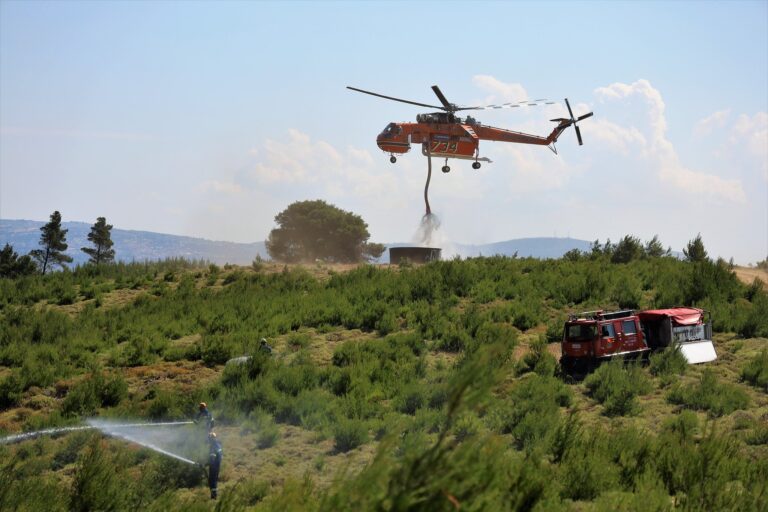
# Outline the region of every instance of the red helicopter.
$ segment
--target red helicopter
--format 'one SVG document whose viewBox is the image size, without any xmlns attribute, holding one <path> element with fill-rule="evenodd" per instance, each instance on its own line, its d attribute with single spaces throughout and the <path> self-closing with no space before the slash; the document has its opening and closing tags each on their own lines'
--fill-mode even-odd
<svg viewBox="0 0 768 512">
<path fill-rule="evenodd" d="M 539 145 L 547 146 L 556 154 L 555 143 L 563 131 L 570 126 L 574 126 L 579 144 L 583 144 L 578 122 L 592 116 L 591 112 L 575 118 L 567 99 L 565 99 L 570 118 L 559 118 L 550 120 L 558 123 L 552 132 L 545 137 L 483 125 L 470 116 L 462 118 L 455 115 L 458 111 L 516 108 L 541 104 L 556 104 L 546 100 L 538 100 L 482 106 L 461 107 L 448 101 L 436 84 L 432 89 L 443 106 L 431 105 L 388 96 L 348 86 L 351 90 L 387 99 L 414 105 L 438 109 L 443 112 L 417 114 L 416 123 L 389 123 L 377 138 L 377 145 L 384 151 L 390 154 L 390 162 L 394 164 L 397 160 L 395 154 L 403 154 L 409 151 L 412 144 L 422 144 L 422 153 L 426 156 L 444 157 L 446 159 L 442 171 L 447 174 L 451 168 L 447 165 L 449 158 L 473 160 L 472 167 L 478 170 L 481 166 L 480 162 L 492 162 L 487 158 L 479 156 L 479 140 L 486 140 Z"/>
</svg>

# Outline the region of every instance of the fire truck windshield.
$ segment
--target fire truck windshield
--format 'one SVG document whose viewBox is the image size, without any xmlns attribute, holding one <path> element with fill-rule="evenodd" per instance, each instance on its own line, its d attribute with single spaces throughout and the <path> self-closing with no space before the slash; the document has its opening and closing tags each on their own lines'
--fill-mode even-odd
<svg viewBox="0 0 768 512">
<path fill-rule="evenodd" d="M 566 337 L 567 341 L 588 341 L 594 339 L 596 334 L 596 326 L 593 322 L 592 324 L 572 324 L 567 326 Z"/>
</svg>

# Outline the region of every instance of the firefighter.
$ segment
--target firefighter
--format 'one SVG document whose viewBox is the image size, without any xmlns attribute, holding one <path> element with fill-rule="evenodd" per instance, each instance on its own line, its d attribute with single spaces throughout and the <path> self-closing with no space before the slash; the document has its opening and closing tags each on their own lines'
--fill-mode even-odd
<svg viewBox="0 0 768 512">
<path fill-rule="evenodd" d="M 209 442 L 209 459 L 208 463 L 209 467 L 208 474 L 208 482 L 212 499 L 217 499 L 217 485 L 222 458 L 223 452 L 221 442 L 219 441 L 215 432 L 210 432 L 208 436 Z"/>
<path fill-rule="evenodd" d="M 214 419 L 205 402 L 199 402 L 199 411 L 194 421 L 197 424 L 202 418 L 204 421 L 208 431 L 212 431 L 214 424 Z"/>
</svg>

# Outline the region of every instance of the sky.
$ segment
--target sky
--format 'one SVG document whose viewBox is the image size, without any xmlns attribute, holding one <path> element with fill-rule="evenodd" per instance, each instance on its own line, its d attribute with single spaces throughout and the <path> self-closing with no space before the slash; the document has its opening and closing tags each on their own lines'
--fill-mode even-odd
<svg viewBox="0 0 768 512">
<path fill-rule="evenodd" d="M 441 220 L 440 235 L 444 243 L 480 244 L 525 237 L 552 236 L 616 242 L 627 233 L 646 241 L 657 235 L 663 244 L 679 251 L 700 233 L 710 255 L 748 264 L 768 257 L 768 1 L 628 2 L 258 2 L 28 1 L 0 0 L 0 218 L 45 220 L 57 209 L 65 221 L 93 222 L 101 215 L 116 227 L 239 242 L 263 241 L 275 226 L 274 216 L 296 200 L 321 199 L 363 217 L 375 242 L 407 242 L 413 238 L 424 210 L 423 192 L 427 163 L 417 146 L 392 165 L 374 138 L 390 121 L 411 121 L 426 109 L 348 91 L 347 85 L 434 105 L 431 86 L 437 83 L 451 102 L 466 105 L 545 98 L 559 101 L 549 106 L 478 112 L 473 116 L 485 124 L 546 136 L 552 130 L 550 119 L 566 114 L 562 100 L 568 97 L 577 116 L 593 110 L 594 116 L 580 123 L 585 145 L 579 147 L 572 129 L 560 136 L 557 156 L 544 147 L 481 141 L 480 153 L 494 162 L 474 171 L 468 161 L 451 160 L 451 173 L 433 173 L 429 201 Z"/>
</svg>

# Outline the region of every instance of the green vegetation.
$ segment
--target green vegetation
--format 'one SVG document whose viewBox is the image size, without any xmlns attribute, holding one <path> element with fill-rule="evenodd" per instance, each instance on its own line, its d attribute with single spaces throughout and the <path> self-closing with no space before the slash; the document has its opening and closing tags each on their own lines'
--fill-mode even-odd
<svg viewBox="0 0 768 512">
<path fill-rule="evenodd" d="M 673 403 L 683 405 L 695 409 L 708 411 L 712 416 L 721 416 L 732 412 L 738 409 L 745 409 L 749 404 L 749 395 L 742 389 L 734 385 L 720 382 L 717 377 L 711 370 L 707 369 L 703 373 L 700 380 L 697 384 L 685 385 L 679 385 L 672 389 L 668 396 L 668 400 Z"/>
<path fill-rule="evenodd" d="M 340 209 L 321 200 L 301 201 L 293 203 L 275 217 L 275 222 L 280 226 L 271 231 L 266 242 L 266 247 L 273 260 L 289 262 L 313 262 L 317 260 L 328 262 L 353 263 L 378 258 L 385 249 L 384 245 L 367 242 L 370 236 L 366 224 L 360 216 Z"/>
<path fill-rule="evenodd" d="M 742 370 L 742 378 L 753 385 L 761 388 L 768 394 L 768 349 L 764 349 L 752 359 L 749 362 Z"/>
<path fill-rule="evenodd" d="M 617 359 L 608 363 L 602 364 L 595 372 L 588 376 L 584 382 L 591 395 L 604 406 L 604 413 L 609 416 L 637 414 L 639 405 L 636 396 L 651 392 L 651 384 L 643 371 L 636 365 L 625 367 L 622 359 Z"/>
<path fill-rule="evenodd" d="M 26 275 L 31 275 L 37 270 L 34 262 L 29 255 L 20 256 L 15 252 L 10 244 L 6 243 L 0 254 L 0 278 L 14 278 Z"/>
<path fill-rule="evenodd" d="M 30 256 L 36 260 L 40 268 L 41 273 L 45 274 L 47 270 L 56 265 L 64 267 L 64 264 L 72 261 L 72 257 L 64 254 L 68 247 L 66 240 L 67 229 L 62 229 L 61 224 L 61 215 L 57 210 L 51 214 L 49 223 L 40 228 L 41 232 L 41 236 L 39 244 L 42 248 L 31 251 Z"/>
<path fill-rule="evenodd" d="M 11 432 L 74 424 L 88 415 L 151 420 L 190 418 L 203 399 L 212 409 L 225 452 L 218 507 L 223 510 L 369 510 L 373 509 L 584 510 L 759 510 L 768 482 L 768 438 L 763 419 L 768 411 L 765 338 L 768 334 L 768 299 L 763 288 L 741 284 L 724 261 L 681 261 L 664 256 L 657 239 L 650 252 L 627 236 L 618 246 L 642 247 L 614 264 L 614 245 L 553 260 L 493 257 L 388 267 L 362 265 L 342 272 L 331 266 L 290 267 L 264 262 L 240 269 L 175 260 L 146 264 L 89 265 L 59 272 L 0 279 L 0 429 Z M 201 474 L 189 466 L 128 444 L 80 432 L 0 447 L 0 510 L 211 510 Z M 674 348 L 652 355 L 648 365 L 613 362 L 601 365 L 581 383 L 561 374 L 557 356 L 563 321 L 569 312 L 628 305 L 645 308 L 689 304 L 712 311 L 719 360 L 707 366 L 686 366 Z M 246 354 L 252 356 L 241 364 L 224 365 L 229 358 Z M 258 349 L 262 336 L 275 348 L 271 355 Z"/>
<path fill-rule="evenodd" d="M 94 246 L 80 249 L 89 255 L 89 262 L 96 265 L 110 263 L 114 262 L 115 252 L 112 248 L 113 242 L 111 239 L 111 231 L 114 226 L 106 224 L 106 217 L 98 217 L 96 223 L 92 226 L 87 238 Z"/>
</svg>

